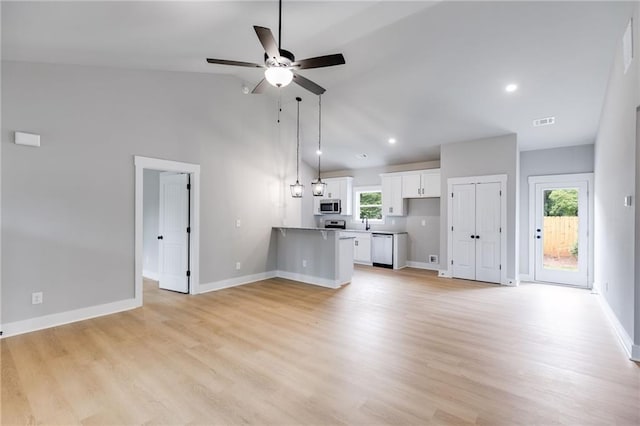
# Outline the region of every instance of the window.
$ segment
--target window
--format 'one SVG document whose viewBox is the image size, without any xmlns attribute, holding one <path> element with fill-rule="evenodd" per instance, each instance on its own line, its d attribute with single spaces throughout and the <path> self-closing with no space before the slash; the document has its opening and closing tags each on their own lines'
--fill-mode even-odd
<svg viewBox="0 0 640 426">
<path fill-rule="evenodd" d="M 354 220 L 360 220 L 364 218 L 368 218 L 370 222 L 379 221 L 383 221 L 382 208 L 382 195 L 380 187 L 361 187 L 359 188 L 355 188 L 354 193 Z"/>
</svg>

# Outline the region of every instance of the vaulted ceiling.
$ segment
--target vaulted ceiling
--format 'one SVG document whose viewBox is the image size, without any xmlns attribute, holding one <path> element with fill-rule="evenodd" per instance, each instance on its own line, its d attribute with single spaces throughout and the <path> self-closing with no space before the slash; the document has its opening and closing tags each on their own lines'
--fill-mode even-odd
<svg viewBox="0 0 640 426">
<path fill-rule="evenodd" d="M 437 159 L 441 144 L 517 132 L 520 148 L 526 150 L 594 143 L 608 77 L 615 51 L 633 7 L 633 2 L 449 1 L 438 2 L 362 1 L 283 1 L 282 46 L 300 58 L 343 52 L 346 65 L 299 72 L 327 89 L 323 99 L 323 165 L 328 169 L 358 168 Z M 238 96 L 271 96 L 286 103 L 300 95 L 316 104 L 314 96 L 293 85 L 280 90 L 271 88 L 266 95 L 243 95 L 242 84 L 251 87 L 261 79 L 260 70 L 206 64 L 203 58 L 212 57 L 260 63 L 263 53 L 253 30 L 253 24 L 272 28 L 277 33 L 277 1 L 147 2 L 2 2 L 2 59 L 144 69 L 233 74 L 239 78 Z M 303 159 L 315 165 L 315 140 L 303 141 Z M 557 118 L 554 126 L 532 127 L 532 120 L 549 116 Z M 317 117 L 315 109 L 304 117 L 304 126 L 312 128 Z M 518 91 L 508 94 L 504 89 L 509 82 L 518 84 Z M 398 141 L 392 146 L 387 141 L 391 136 Z M 368 155 L 364 160 L 356 157 L 363 153 Z"/>
</svg>

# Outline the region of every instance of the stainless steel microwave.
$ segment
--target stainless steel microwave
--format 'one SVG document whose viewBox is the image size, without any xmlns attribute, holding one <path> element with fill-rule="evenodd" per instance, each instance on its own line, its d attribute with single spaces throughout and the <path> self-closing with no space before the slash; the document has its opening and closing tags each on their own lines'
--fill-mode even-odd
<svg viewBox="0 0 640 426">
<path fill-rule="evenodd" d="M 337 199 L 321 199 L 320 202 L 320 214 L 341 214 L 341 200 Z"/>
</svg>

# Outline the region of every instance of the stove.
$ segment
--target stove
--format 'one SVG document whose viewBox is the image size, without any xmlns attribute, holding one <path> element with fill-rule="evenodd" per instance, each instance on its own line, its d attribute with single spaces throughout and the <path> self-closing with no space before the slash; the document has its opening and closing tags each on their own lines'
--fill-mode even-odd
<svg viewBox="0 0 640 426">
<path fill-rule="evenodd" d="M 331 229 L 346 229 L 346 220 L 325 220 L 324 224 L 324 228 Z"/>
</svg>

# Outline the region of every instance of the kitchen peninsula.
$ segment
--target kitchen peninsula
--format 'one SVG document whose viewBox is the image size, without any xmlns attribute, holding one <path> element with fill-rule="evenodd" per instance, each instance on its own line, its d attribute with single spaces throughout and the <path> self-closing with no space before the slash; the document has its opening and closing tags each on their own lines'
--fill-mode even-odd
<svg viewBox="0 0 640 426">
<path fill-rule="evenodd" d="M 314 228 L 294 227 L 273 227 L 277 235 L 277 262 L 278 276 L 301 282 L 335 289 L 350 282 L 353 274 L 353 257 L 354 253 L 352 236 L 341 236 L 339 230 Z"/>
</svg>

